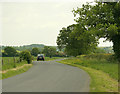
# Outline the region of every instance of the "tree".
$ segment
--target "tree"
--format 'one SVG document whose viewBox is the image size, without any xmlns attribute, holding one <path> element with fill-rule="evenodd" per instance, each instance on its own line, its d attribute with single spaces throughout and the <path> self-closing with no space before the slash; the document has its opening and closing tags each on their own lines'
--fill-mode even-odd
<svg viewBox="0 0 120 94">
<path fill-rule="evenodd" d="M 78 8 L 77 10 L 73 10 L 74 16 L 78 15 L 76 16 L 78 17 L 74 20 L 79 24 L 85 23 L 84 24 L 84 25 L 87 29 L 87 32 L 91 33 L 94 36 L 99 39 L 100 38 L 102 37 L 107 39 L 108 40 L 113 42 L 113 49 L 115 53 L 115 54 L 119 61 L 120 61 L 120 2 L 105 2 L 101 3 L 99 2 L 94 6 L 92 6 L 88 4 L 87 5 L 83 5 L 83 8 Z"/>
<path fill-rule="evenodd" d="M 50 57 L 50 58 L 56 54 L 56 48 L 48 46 L 45 46 L 43 50 L 43 52 L 45 55 Z"/>
<path fill-rule="evenodd" d="M 0 57 L 2 57 L 2 50 L 0 53 Z"/>
<path fill-rule="evenodd" d="M 39 52 L 39 49 L 35 47 L 34 47 L 31 52 L 32 55 L 37 56 Z"/>
<path fill-rule="evenodd" d="M 59 49 L 63 48 L 64 46 L 65 48 L 65 53 L 68 53 L 66 54 L 76 56 L 78 55 L 90 53 L 91 50 L 95 48 L 97 44 L 95 36 L 92 36 L 92 34 L 85 32 L 86 30 L 85 26 L 83 25 L 84 23 L 80 24 L 75 24 L 71 25 L 66 28 L 62 28 L 62 30 L 60 30 L 60 33 L 57 38 L 57 44 Z"/>
<path fill-rule="evenodd" d="M 20 62 L 22 60 L 26 60 L 29 65 L 32 61 L 32 58 L 31 53 L 27 50 L 21 52 L 19 58 L 20 56 Z"/>
<path fill-rule="evenodd" d="M 73 10 L 73 13 L 76 18 L 74 19 L 77 23 L 76 25 L 72 26 L 69 26 L 66 28 L 62 28 L 64 29 L 60 30 L 60 34 L 58 35 L 57 42 L 59 48 L 65 47 L 65 51 L 72 55 L 77 56 L 75 55 L 85 54 L 90 52 L 94 49 L 97 44 L 99 39 L 101 38 L 105 38 L 108 40 L 113 42 L 113 49 L 115 53 L 115 54 L 119 61 L 120 61 L 120 1 L 116 2 L 101 2 L 95 3 L 97 4 L 93 6 L 88 3 L 86 4 L 88 5 L 83 5 L 82 8 L 77 8 L 77 10 Z M 71 28 L 72 27 L 72 29 L 69 29 L 69 27 Z"/>
<path fill-rule="evenodd" d="M 7 56 L 12 57 L 17 55 L 17 52 L 15 48 L 11 47 L 5 47 L 4 50 L 4 54 Z"/>
</svg>

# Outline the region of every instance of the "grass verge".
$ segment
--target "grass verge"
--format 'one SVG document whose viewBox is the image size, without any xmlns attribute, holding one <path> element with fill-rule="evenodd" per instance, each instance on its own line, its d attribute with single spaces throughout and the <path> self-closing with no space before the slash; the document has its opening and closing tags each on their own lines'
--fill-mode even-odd
<svg viewBox="0 0 120 94">
<path fill-rule="evenodd" d="M 83 62 L 79 59 L 73 58 L 75 59 L 68 59 L 60 61 L 57 62 L 70 65 L 77 67 L 78 67 L 84 70 L 89 74 L 91 78 L 90 87 L 90 92 L 118 92 L 118 81 L 110 76 L 108 73 L 106 73 L 99 69 L 100 70 L 98 70 L 94 68 L 89 67 L 88 65 L 86 66 L 85 67 L 82 63 L 81 65 L 77 63 L 74 62 L 78 61 L 76 62 Z"/>
<path fill-rule="evenodd" d="M 4 79 L 9 77 L 17 75 L 27 71 L 28 70 L 32 67 L 32 64 L 30 64 L 16 69 L 11 69 L 8 71 L 4 73 L 2 73 L 2 77 L 0 77 L 0 78 Z M 1 75 L 1 74 L 0 73 L 0 75 Z"/>
<path fill-rule="evenodd" d="M 14 68 L 21 66 L 24 66 L 22 65 L 27 64 L 27 61 L 23 60 L 25 61 L 17 62 L 19 61 L 19 57 L 15 57 L 15 61 L 14 63 L 14 58 L 12 57 L 2 57 L 3 62 L 2 67 L 2 71 Z"/>
</svg>

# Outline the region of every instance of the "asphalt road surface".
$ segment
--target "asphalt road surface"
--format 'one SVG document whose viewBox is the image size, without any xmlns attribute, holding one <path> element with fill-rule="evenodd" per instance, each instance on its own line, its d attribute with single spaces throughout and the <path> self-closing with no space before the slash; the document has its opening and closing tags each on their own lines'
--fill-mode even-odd
<svg viewBox="0 0 120 94">
<path fill-rule="evenodd" d="M 57 61 L 55 60 L 53 61 L 34 61 L 33 64 L 34 64 L 33 67 L 26 72 L 9 78 L 2 80 L 2 86 L 3 92 L 89 92 L 89 75 L 84 71 L 76 67 L 71 66 L 55 62 Z"/>
</svg>

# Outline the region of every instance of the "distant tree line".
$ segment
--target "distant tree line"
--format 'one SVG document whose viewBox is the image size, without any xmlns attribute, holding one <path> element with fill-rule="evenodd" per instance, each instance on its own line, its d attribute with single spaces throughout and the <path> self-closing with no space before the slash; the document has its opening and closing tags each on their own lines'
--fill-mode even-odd
<svg viewBox="0 0 120 94">
<path fill-rule="evenodd" d="M 32 48 L 32 50 L 27 49 L 29 50 L 18 51 L 13 47 L 8 46 L 3 49 L 1 54 L 0 55 L 3 57 L 19 57 L 19 61 L 22 62 L 20 61 L 26 60 L 28 64 L 31 64 L 32 62 L 33 57 L 35 57 L 39 54 L 45 54 L 45 56 L 52 58 L 53 57 L 57 57 L 55 56 L 60 57 L 66 56 L 63 54 L 65 53 L 63 53 L 56 51 L 56 48 L 54 47 L 48 46 L 44 46 L 44 48 L 41 52 L 41 50 L 38 50 L 40 49 L 36 47 Z"/>
<path fill-rule="evenodd" d="M 40 50 L 44 50 L 43 49 L 45 45 L 41 44 L 30 44 L 32 45 L 28 45 L 18 46 L 10 46 L 12 47 L 19 51 L 28 50 L 32 50 L 32 48 L 36 47 Z M 8 47 L 6 46 L 2 46 L 2 50 L 4 50 L 4 48 Z"/>
<path fill-rule="evenodd" d="M 14 57 L 21 56 L 22 51 L 23 52 L 23 53 L 27 52 L 25 51 L 30 52 L 31 55 L 36 57 L 38 54 L 45 54 L 45 56 L 50 57 L 62 57 L 66 56 L 63 52 L 57 51 L 56 47 L 48 46 L 44 46 L 44 47 L 41 51 L 39 48 L 35 47 L 32 48 L 32 50 L 28 49 L 27 50 L 25 49 L 26 50 L 20 51 L 16 50 L 14 47 L 9 46 L 5 47 L 2 51 L 1 56 L 4 57 Z"/>
<path fill-rule="evenodd" d="M 56 47 L 46 46 L 45 45 L 42 51 L 40 50 L 36 47 L 35 47 L 31 50 L 31 54 L 34 56 L 37 56 L 39 54 L 45 54 L 45 56 L 50 57 L 62 57 L 66 56 L 63 52 L 57 51 Z"/>
<path fill-rule="evenodd" d="M 57 44 L 59 49 L 65 48 L 65 52 L 70 55 L 77 56 L 77 55 L 86 54 L 94 52 L 94 49 L 96 49 L 98 44 L 98 40 L 101 38 L 107 38 L 105 39 L 113 42 L 113 49 L 116 57 L 120 62 L 120 3 L 119 1 L 117 2 L 95 2 L 97 3 L 93 6 L 88 3 L 87 4 L 82 6 L 82 8 L 77 8 L 75 11 L 73 8 L 73 13 L 75 18 L 76 24 L 70 25 L 66 28 L 64 27 L 61 29 L 59 34 L 57 38 Z"/>
</svg>

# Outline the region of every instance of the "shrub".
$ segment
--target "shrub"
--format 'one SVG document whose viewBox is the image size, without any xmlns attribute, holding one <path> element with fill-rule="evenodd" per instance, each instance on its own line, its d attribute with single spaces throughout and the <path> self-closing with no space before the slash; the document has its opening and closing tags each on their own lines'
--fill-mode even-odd
<svg viewBox="0 0 120 94">
<path fill-rule="evenodd" d="M 26 50 L 24 52 L 23 50 L 20 54 L 20 62 L 22 60 L 26 60 L 29 65 L 32 61 L 32 57 L 30 52 Z"/>
<path fill-rule="evenodd" d="M 114 62 L 112 63 L 117 62 L 118 64 L 117 59 L 114 54 L 109 54 L 105 53 L 107 54 L 99 53 L 94 53 L 96 54 L 83 55 L 82 55 L 76 57 L 83 59 L 81 58 L 92 59 L 103 60 L 107 60 L 109 64 L 111 62 Z"/>
</svg>

